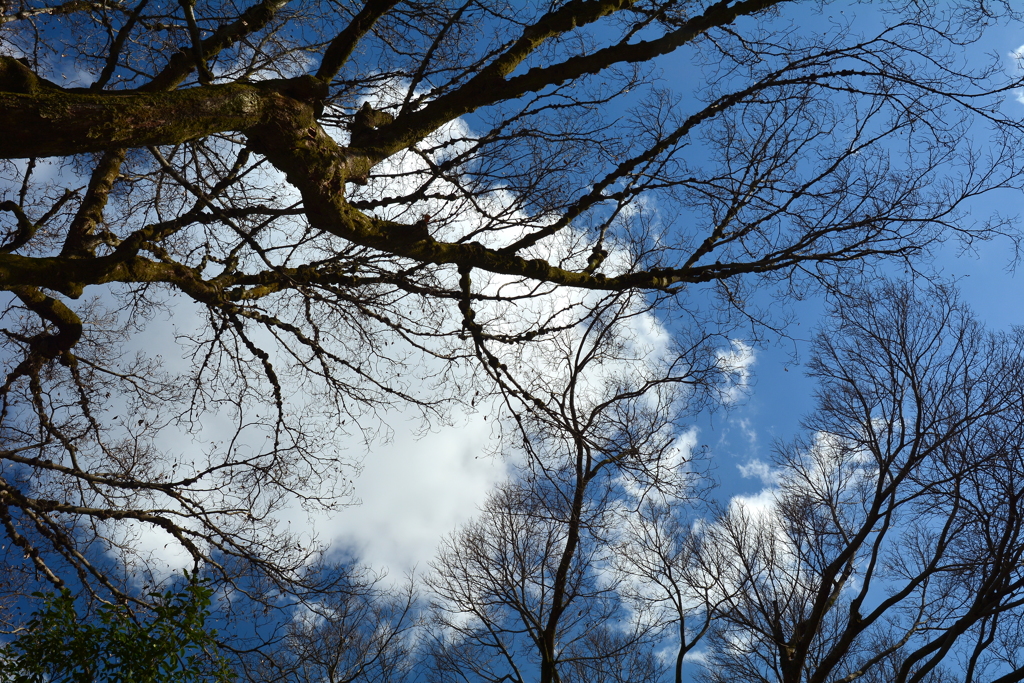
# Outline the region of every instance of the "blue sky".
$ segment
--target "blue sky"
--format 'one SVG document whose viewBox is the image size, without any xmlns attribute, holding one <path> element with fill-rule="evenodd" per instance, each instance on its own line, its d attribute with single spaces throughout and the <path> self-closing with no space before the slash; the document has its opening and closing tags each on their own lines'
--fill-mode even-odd
<svg viewBox="0 0 1024 683">
<path fill-rule="evenodd" d="M 400 580 L 407 571 L 425 571 L 440 538 L 475 516 L 490 489 L 506 475 L 507 463 L 488 454 L 494 445 L 496 429 L 486 407 L 454 416 L 451 425 L 436 425 L 423 435 L 411 411 L 397 410 L 384 416 L 394 434 L 367 447 L 356 437 L 339 446 L 364 462 L 354 484 L 355 498 L 362 502 L 335 513 L 308 513 L 293 507 L 281 514 L 288 523 L 340 548 L 350 549 L 366 563 Z M 721 485 L 716 495 L 724 502 L 732 495 L 754 495 L 767 485 L 757 474 L 764 472 L 774 440 L 786 441 L 798 435 L 800 418 L 813 409 L 814 382 L 804 374 L 807 346 L 825 306 L 820 296 L 789 303 L 796 318 L 783 338 L 774 337 L 753 347 L 752 375 L 744 397 L 733 405 L 693 417 L 697 444 L 707 446 L 714 473 Z M 1011 246 L 1008 240 L 997 239 L 965 252 L 953 241 L 936 250 L 935 257 L 923 270 L 958 283 L 964 298 L 991 329 L 1002 330 L 1024 322 L 1024 299 L 1020 296 L 1023 275 L 1011 273 Z M 138 342 L 151 351 L 175 359 L 182 350 L 172 342 L 174 330 L 187 330 L 195 311 L 183 307 L 166 320 L 156 320 Z M 1024 34 L 1016 27 L 993 27 L 983 41 L 964 55 L 969 62 L 995 53 L 1010 71 L 1017 68 L 1011 55 L 1024 41 Z M 993 192 L 969 208 L 979 219 L 992 212 L 1008 215 L 1020 214 L 1021 198 L 1017 192 Z M 787 7 L 785 20 L 798 23 L 803 31 L 827 23 L 829 14 L 820 15 L 809 2 L 803 9 Z M 878 25 L 871 5 L 829 10 L 858 15 L 866 33 Z M 160 554 L 167 545 L 160 533 L 146 531 L 137 542 Z M 656 65 L 670 74 L 692 74 L 677 62 L 683 56 L 673 56 Z M 1024 104 L 1011 96 L 1004 104 L 1006 113 L 1024 116 Z M 766 307 L 773 304 L 765 293 L 752 302 Z M 172 567 L 179 559 L 169 550 L 164 557 Z M 683 82 L 678 90 L 684 92 L 694 84 Z M 898 278 L 902 271 L 894 266 L 889 272 Z M 739 335 L 737 344 L 748 342 Z"/>
<path fill-rule="evenodd" d="M 407 416 L 396 412 L 386 417 L 394 432 L 392 440 L 373 444 L 367 451 L 355 443 L 348 447 L 365 453 L 362 471 L 355 481 L 355 494 L 360 503 L 329 516 L 306 520 L 296 513 L 294 524 L 308 524 L 324 539 L 351 550 L 372 566 L 387 569 L 396 578 L 413 569 L 424 570 L 440 537 L 471 519 L 482 504 L 488 490 L 506 474 L 506 463 L 487 454 L 496 432 L 483 411 L 457 417 L 452 426 L 436 426 L 424 436 L 416 436 Z M 799 435 L 801 418 L 813 409 L 815 384 L 804 372 L 808 344 L 825 308 L 820 295 L 787 304 L 795 319 L 783 338 L 773 335 L 754 346 L 749 387 L 744 398 L 733 405 L 693 416 L 697 445 L 706 446 L 714 474 L 720 485 L 715 496 L 724 503 L 733 495 L 754 495 L 766 485 L 756 474 L 770 460 L 773 441 L 788 441 Z M 957 282 L 965 300 L 991 329 L 1000 330 L 1024 322 L 1024 300 L 1018 295 L 1022 279 L 1011 271 L 1012 244 L 1007 239 L 996 239 L 965 250 L 953 240 L 935 250 L 934 258 L 922 263 L 922 272 Z M 802 8 L 787 7 L 782 20 L 808 30 L 827 25 L 834 14 L 852 22 L 855 29 L 869 34 L 879 26 L 872 5 L 831 6 L 823 16 L 809 3 Z M 1011 55 L 1024 41 L 1017 27 L 998 26 L 988 29 L 985 39 L 965 52 L 965 59 L 976 63 L 997 54 L 1008 71 L 1017 68 Z M 971 216 L 981 219 L 993 212 L 1011 216 L 1020 213 L 1021 198 L 1015 191 L 992 192 L 970 207 Z M 678 64 L 687 57 L 677 53 L 656 64 L 668 75 L 696 73 Z M 1024 104 L 1009 96 L 1004 104 L 1006 113 L 1024 115 Z M 766 294 L 751 302 L 780 311 Z M 882 269 L 894 278 L 903 275 L 901 265 Z M 694 83 L 679 83 L 679 92 L 686 92 Z M 472 129 L 474 118 L 466 117 Z"/>
<path fill-rule="evenodd" d="M 801 301 L 790 301 L 784 305 L 794 314 L 794 324 L 787 329 L 785 338 L 775 335 L 755 345 L 750 383 L 746 398 L 735 405 L 696 417 L 698 443 L 709 447 L 720 487 L 716 495 L 723 501 L 736 494 L 753 494 L 765 486 L 749 465 L 769 462 L 774 441 L 789 441 L 800 433 L 800 420 L 814 408 L 815 382 L 806 376 L 803 364 L 806 360 L 809 343 L 826 307 L 822 296 L 813 296 Z M 1005 331 L 1024 323 L 1024 272 L 1013 263 L 1013 243 L 1007 238 L 998 238 L 974 244 L 968 249 L 955 239 L 936 247 L 932 256 L 919 263 L 923 274 L 956 283 L 963 299 L 990 330 Z M 877 8 L 867 4 L 831 5 L 823 15 L 809 2 L 802 8 L 787 8 L 782 21 L 795 23 L 804 32 L 838 17 L 851 21 L 854 28 L 870 35 L 878 26 Z M 975 65 L 996 55 L 1009 73 L 1019 68 L 1014 55 L 1022 46 L 1024 35 L 1018 25 L 999 25 L 986 28 L 983 40 L 963 50 L 966 63 Z M 1019 192 L 999 189 L 970 204 L 968 217 L 981 220 L 995 213 L 1005 216 L 1024 218 L 1024 199 Z M 1024 117 L 1024 95 L 1006 97 L 1002 111 L 1009 116 Z M 751 302 L 777 312 L 783 310 L 764 294 Z M 903 266 L 892 264 L 881 269 L 891 278 L 905 277 Z M 672 70 L 673 55 L 666 59 L 666 70 Z"/>
<path fill-rule="evenodd" d="M 474 406 L 457 408 L 449 421 L 425 425 L 415 409 L 399 407 L 383 413 L 378 438 L 367 443 L 357 429 L 338 439 L 336 456 L 352 465 L 343 475 L 352 480 L 350 504 L 337 510 L 304 509 L 294 500 L 275 515 L 306 543 L 313 538 L 333 549 L 332 558 L 354 558 L 387 577 L 382 585 L 398 585 L 414 573 L 422 586 L 442 540 L 477 517 L 490 492 L 515 469 L 515 448 L 506 448 L 507 459 L 495 455 L 503 429 L 492 417 L 499 411 L 485 401 Z M 801 435 L 800 420 L 814 409 L 815 382 L 805 372 L 810 343 L 827 305 L 820 293 L 810 293 L 804 300 L 774 299 L 768 289 L 754 290 L 748 304 L 793 321 L 780 334 L 761 332 L 761 339 L 748 339 L 742 326 L 720 341 L 719 353 L 742 365 L 743 386 L 731 386 L 729 404 L 690 415 L 678 442 L 684 449 L 695 445 L 718 486 L 709 496 L 724 507 L 738 499 L 767 510 L 773 503 L 772 452 L 775 442 L 788 442 Z M 916 264 L 922 275 L 956 283 L 965 301 L 989 328 L 998 331 L 1024 324 L 1023 272 L 1014 272 L 1010 239 L 998 238 L 966 248 L 954 239 L 936 247 L 931 257 Z M 176 297 L 167 313 L 156 318 L 133 340 L 133 346 L 188 367 L 185 348 L 174 338 L 204 324 L 201 309 Z M 819 13 L 814 2 L 786 6 L 780 20 L 808 33 L 828 27 L 838 13 L 852 24 L 853 33 L 875 34 L 880 25 L 875 5 L 829 6 L 828 13 Z M 981 43 L 965 49 L 964 62 L 975 65 L 994 55 L 1010 74 L 1019 68 L 1014 55 L 1024 43 L 1024 27 L 992 26 Z M 166 579 L 190 564 L 189 558 L 163 530 L 139 525 L 130 541 L 138 550 L 152 553 L 162 566 L 155 579 Z M 685 51 L 660 59 L 653 67 L 663 70 L 664 82 L 683 96 L 682 110 L 702 106 L 693 94 L 702 76 Z M 1017 216 L 1024 212 L 1019 191 L 994 191 L 966 206 L 966 217 L 982 221 L 990 215 Z M 222 415 L 203 414 L 202 436 L 210 442 L 231 438 L 232 426 Z M 198 443 L 179 431 L 166 434 L 160 444 L 173 453 L 186 453 Z M 469 116 L 452 124 L 453 137 L 469 139 L 485 130 L 479 119 Z M 53 184 L 83 184 L 84 178 L 68 179 L 74 171 L 44 162 L 36 173 L 53 175 Z M 1008 94 L 1003 113 L 1024 118 L 1024 95 Z M 479 216 L 470 211 L 451 219 L 446 229 L 463 230 Z M 658 338 L 673 334 L 672 323 L 663 322 L 664 327 L 645 331 L 658 349 Z M 881 265 L 877 272 L 897 279 L 905 275 L 901 263 Z M 683 215 L 662 226 L 665 231 L 689 229 L 686 221 L 700 217 Z M 403 171 L 415 174 L 417 159 L 389 159 Z M 564 303 L 582 295 L 560 291 L 550 297 Z M 500 201 L 505 190 L 499 187 L 484 201 Z M 705 152 L 697 141 L 686 152 L 697 156 Z M 523 307 L 551 305 L 543 296 Z M 649 209 L 658 212 L 657 196 L 651 197 Z M 691 519 L 713 513 L 698 508 Z M 420 366 L 416 377 L 431 375 Z M 227 594 L 221 594 L 222 605 L 231 602 Z M 536 369 L 521 367 L 523 377 Z M 474 273 L 474 283 L 488 278 Z M 383 180 L 400 186 L 404 180 Z"/>
<path fill-rule="evenodd" d="M 807 376 L 803 365 L 815 329 L 825 312 L 825 302 L 820 296 L 792 304 L 797 320 L 788 331 L 789 337 L 777 340 L 774 344 L 762 343 L 756 346 L 750 386 L 746 399 L 734 406 L 699 418 L 699 443 L 708 445 L 714 451 L 721 496 L 754 492 L 762 488 L 762 482 L 755 477 L 740 477 L 740 468 L 755 460 L 769 461 L 774 440 L 789 441 L 799 433 L 801 418 L 814 409 L 815 381 Z M 1008 239 L 999 238 L 978 245 L 966 254 L 956 242 L 947 243 L 938 249 L 930 265 L 941 277 L 955 281 L 963 299 L 990 331 L 1007 331 L 1024 323 L 1024 273 L 1013 265 L 1013 247 Z M 1024 204 L 1024 198 L 1009 191 L 990 196 L 977 210 L 1016 214 Z M 1024 104 L 1013 103 L 1024 116 Z M 891 275 L 898 278 L 902 273 L 901 268 Z"/>
</svg>

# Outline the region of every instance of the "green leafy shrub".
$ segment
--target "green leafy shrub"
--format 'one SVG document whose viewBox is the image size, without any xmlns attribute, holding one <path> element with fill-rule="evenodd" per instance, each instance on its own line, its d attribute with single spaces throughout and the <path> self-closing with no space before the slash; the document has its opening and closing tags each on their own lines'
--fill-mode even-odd
<svg viewBox="0 0 1024 683">
<path fill-rule="evenodd" d="M 182 590 L 150 594 L 159 600 L 148 620 L 142 620 L 122 605 L 102 605 L 93 620 L 82 621 L 76 611 L 74 596 L 66 589 L 58 595 L 35 593 L 45 601 L 27 625 L 26 631 L 0 649 L 0 675 L 5 683 L 119 683 L 224 682 L 234 680 L 233 672 L 218 651 L 215 631 L 204 628 L 213 590 L 204 583 L 191 580 Z"/>
</svg>

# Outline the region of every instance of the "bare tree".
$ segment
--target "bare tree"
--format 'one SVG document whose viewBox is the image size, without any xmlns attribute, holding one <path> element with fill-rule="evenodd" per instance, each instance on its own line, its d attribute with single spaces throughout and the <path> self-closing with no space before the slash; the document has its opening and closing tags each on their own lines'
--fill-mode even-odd
<svg viewBox="0 0 1024 683">
<path fill-rule="evenodd" d="M 660 661 L 655 674 L 647 680 L 670 680 L 683 683 L 686 657 L 699 650 L 727 603 L 747 588 L 743 581 L 725 588 L 720 571 L 723 563 L 709 561 L 709 548 L 702 545 L 700 507 L 688 499 L 665 497 L 659 499 L 649 499 L 627 513 L 623 532 L 612 564 L 622 578 L 619 589 L 620 596 L 638 613 L 647 614 L 663 651 L 662 660 L 671 660 L 671 677 L 667 675 L 666 667 Z"/>
<path fill-rule="evenodd" d="M 964 204 L 991 189 L 1020 186 L 1019 122 L 1000 114 L 1001 97 L 1020 85 L 997 65 L 965 72 L 958 57 L 999 6 L 967 2 L 937 11 L 897 2 L 871 38 L 842 23 L 809 37 L 773 22 L 791 6 L 780 0 L 702 2 L 589 0 L 555 3 L 263 0 L 245 6 L 228 1 L 44 2 L 4 3 L 0 23 L 0 116 L 2 193 L 3 381 L 0 385 L 0 524 L 17 552 L 9 572 L 63 586 L 70 581 L 104 599 L 137 600 L 124 575 L 147 566 L 139 529 L 158 529 L 211 576 L 271 605 L 280 593 L 311 597 L 322 589 L 309 567 L 322 549 L 315 539 L 295 538 L 278 523 L 284 505 L 329 507 L 345 500 L 352 466 L 336 446 L 349 433 L 371 440 L 389 406 L 416 406 L 432 425 L 477 393 L 502 396 L 512 425 L 521 424 L 536 478 L 549 478 L 568 525 L 546 623 L 537 633 L 546 679 L 553 677 L 553 639 L 566 613 L 565 583 L 578 553 L 591 485 L 606 469 L 647 478 L 671 437 L 650 424 L 678 424 L 678 415 L 652 416 L 642 400 L 689 378 L 700 383 L 708 359 L 681 350 L 658 376 L 624 384 L 607 405 L 585 408 L 528 374 L 529 364 L 570 329 L 601 335 L 611 308 L 596 300 L 636 300 L 683 321 L 699 341 L 723 333 L 739 314 L 760 318 L 743 303 L 748 286 L 839 285 L 882 257 L 911 260 L 952 234 L 970 240 L 1012 232 L 1007 222 L 971 223 Z M 168 311 L 180 325 L 170 362 L 146 351 L 146 332 Z M 658 72 L 671 52 L 700 75 L 696 86 L 676 94 Z M 534 455 L 531 437 L 568 428 L 556 461 Z M 613 433 L 594 434 L 586 416 L 612 419 Z"/>
<path fill-rule="evenodd" d="M 384 587 L 385 577 L 371 574 L 365 569 L 344 567 L 344 582 L 319 597 L 319 601 L 310 601 L 278 624 L 281 632 L 265 638 L 270 644 L 243 654 L 238 672 L 251 681 L 267 681 L 349 683 L 356 681 L 371 683 L 398 683 L 409 678 L 413 661 L 411 632 L 416 597 L 411 580 L 401 587 Z"/>
<path fill-rule="evenodd" d="M 987 334 L 950 289 L 936 288 L 925 296 L 904 285 L 892 286 L 862 291 L 838 304 L 815 343 L 810 372 L 819 379 L 818 408 L 805 422 L 809 437 L 779 448 L 775 461 L 777 482 L 769 502 L 758 506 L 736 502 L 701 533 L 706 566 L 713 568 L 722 600 L 707 646 L 706 681 L 1021 681 L 1020 620 L 1024 599 L 1022 493 L 1024 346 L 1019 332 L 1008 335 Z"/>
<path fill-rule="evenodd" d="M 682 506 L 689 502 L 697 475 L 690 452 L 678 444 L 681 421 L 715 384 L 706 377 L 719 369 L 703 339 L 683 347 L 643 338 L 638 332 L 651 313 L 638 297 L 619 295 L 600 299 L 586 327 L 567 330 L 541 355 L 522 365 L 511 395 L 533 395 L 536 409 L 516 414 L 524 455 L 513 478 L 491 495 L 479 519 L 452 535 L 443 546 L 426 579 L 432 601 L 429 666 L 437 680 L 590 681 L 654 680 L 661 669 L 654 648 L 664 620 L 647 601 L 632 599 L 616 560 L 632 532 L 629 507 L 649 496 L 660 496 Z"/>
<path fill-rule="evenodd" d="M 574 524 L 565 510 L 551 509 L 552 501 L 544 500 L 539 492 L 508 484 L 492 496 L 478 521 L 450 537 L 436 560 L 428 583 L 434 600 L 425 665 L 431 680 L 542 681 L 624 681 L 652 679 L 658 670 L 647 624 L 632 622 L 614 582 L 603 581 L 597 570 L 609 560 L 597 527 L 599 513 L 587 514 L 580 524 Z M 609 533 L 605 522 L 601 531 Z"/>
</svg>

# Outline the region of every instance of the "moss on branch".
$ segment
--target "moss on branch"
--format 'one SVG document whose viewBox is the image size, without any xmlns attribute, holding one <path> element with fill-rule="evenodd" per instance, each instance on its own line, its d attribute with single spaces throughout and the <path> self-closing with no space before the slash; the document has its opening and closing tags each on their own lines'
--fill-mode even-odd
<svg viewBox="0 0 1024 683">
<path fill-rule="evenodd" d="M 0 129 L 19 132 L 0 139 L 0 159 L 61 156 L 123 148 L 174 144 L 216 133 L 247 128 L 260 120 L 267 105 L 268 91 L 249 84 L 216 85 L 162 93 L 94 93 L 74 91 L 40 85 L 42 79 L 33 80 L 22 75 L 22 82 L 14 89 L 0 90 Z M 9 77 L 14 71 L 11 58 L 0 57 Z M 8 77 L 0 85 L 9 87 L 16 85 Z"/>
</svg>

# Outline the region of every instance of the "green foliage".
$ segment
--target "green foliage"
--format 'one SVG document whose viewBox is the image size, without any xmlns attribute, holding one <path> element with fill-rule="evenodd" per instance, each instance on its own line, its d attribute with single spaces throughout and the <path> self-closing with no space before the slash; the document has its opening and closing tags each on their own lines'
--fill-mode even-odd
<svg viewBox="0 0 1024 683">
<path fill-rule="evenodd" d="M 204 628 L 213 590 L 203 583 L 191 580 L 183 590 L 150 594 L 158 600 L 150 619 L 144 621 L 121 605 L 102 605 L 95 620 L 79 620 L 71 593 L 65 589 L 60 595 L 35 593 L 44 599 L 44 606 L 32 616 L 25 632 L 0 650 L 0 679 L 6 683 L 124 683 L 231 682 L 235 677 L 215 645 L 216 631 Z"/>
</svg>

